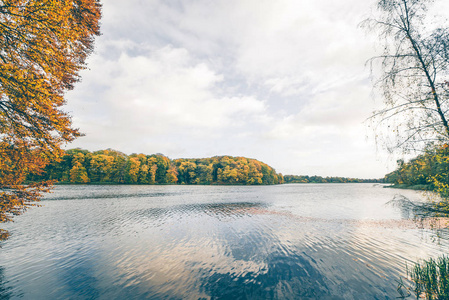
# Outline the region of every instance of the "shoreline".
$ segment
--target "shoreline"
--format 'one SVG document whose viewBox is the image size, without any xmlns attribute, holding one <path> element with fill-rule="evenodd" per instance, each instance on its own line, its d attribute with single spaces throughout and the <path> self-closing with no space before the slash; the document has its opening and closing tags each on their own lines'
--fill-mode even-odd
<svg viewBox="0 0 449 300">
<path fill-rule="evenodd" d="M 177 186 L 175 185 L 184 186 L 212 186 L 216 185 L 223 186 L 264 186 L 283 185 L 298 184 L 302 185 L 317 184 L 367 184 L 384 185 L 384 183 L 370 182 L 325 182 L 327 183 L 321 182 L 293 183 L 289 182 L 289 183 L 262 184 L 228 184 L 224 183 L 196 184 L 187 184 L 181 183 L 183 184 L 173 183 L 159 183 L 155 184 L 141 183 L 126 183 L 104 182 L 97 182 L 81 183 L 61 182 L 57 182 L 52 185 L 138 185 L 161 186 L 165 186 L 170 185 Z M 383 187 L 389 187 L 388 185 Z"/>
<path fill-rule="evenodd" d="M 390 184 L 392 185 L 384 186 L 384 188 L 403 189 L 415 190 L 426 191 L 431 191 L 433 190 L 431 186 L 432 185 L 416 185 L 398 184 Z"/>
</svg>

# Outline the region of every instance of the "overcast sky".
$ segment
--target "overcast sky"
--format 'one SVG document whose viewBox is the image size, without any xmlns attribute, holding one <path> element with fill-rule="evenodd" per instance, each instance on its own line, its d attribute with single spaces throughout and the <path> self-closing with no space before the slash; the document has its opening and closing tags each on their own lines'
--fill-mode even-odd
<svg viewBox="0 0 449 300">
<path fill-rule="evenodd" d="M 369 68 L 364 66 L 366 61 L 375 54 L 374 39 L 357 25 L 370 14 L 374 1 L 346 0 L 182 0 L 177 1 L 157 0 L 107 0 L 103 2 L 102 35 L 97 38 L 95 52 L 88 60 L 88 70 L 81 72 L 82 80 L 67 96 L 68 102 L 67 109 L 73 117 L 74 125 L 87 135 L 70 144 L 68 148 L 81 147 L 92 151 L 111 148 L 127 153 L 162 153 L 171 158 L 197 158 L 221 155 L 243 156 L 257 159 L 268 164 L 284 174 L 358 177 L 365 178 L 382 177 L 395 166 L 381 148 L 377 149 L 371 131 L 364 122 L 370 115 L 374 106 Z"/>
</svg>

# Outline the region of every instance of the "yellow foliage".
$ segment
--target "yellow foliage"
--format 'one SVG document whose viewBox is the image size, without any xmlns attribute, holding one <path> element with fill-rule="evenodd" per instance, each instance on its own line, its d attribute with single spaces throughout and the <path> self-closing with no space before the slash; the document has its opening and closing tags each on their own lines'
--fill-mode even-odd
<svg viewBox="0 0 449 300">
<path fill-rule="evenodd" d="M 99 34 L 99 21 L 101 13 L 101 7 L 98 0 L 69 0 L 65 1 L 53 0 L 3 0 L 0 6 L 0 162 L 1 171 L 0 188 L 0 222 L 10 221 L 13 215 L 19 214 L 41 198 L 41 193 L 47 191 L 51 182 L 43 182 L 25 186 L 24 181 L 27 173 L 39 174 L 47 164 L 60 158 L 63 153 L 61 145 L 81 135 L 77 129 L 72 128 L 71 119 L 61 108 L 64 103 L 64 92 L 73 88 L 74 83 L 79 80 L 79 71 L 85 67 L 85 59 L 92 52 L 94 36 Z"/>
</svg>

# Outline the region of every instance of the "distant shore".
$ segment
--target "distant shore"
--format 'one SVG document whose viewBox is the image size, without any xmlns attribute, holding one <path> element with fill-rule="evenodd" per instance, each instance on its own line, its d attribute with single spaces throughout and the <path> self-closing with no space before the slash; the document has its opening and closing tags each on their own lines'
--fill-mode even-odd
<svg viewBox="0 0 449 300">
<path fill-rule="evenodd" d="M 174 183 L 157 183 L 153 184 L 143 183 L 127 183 L 105 182 L 96 182 L 80 183 L 76 183 L 66 181 L 62 182 L 57 182 L 53 185 L 141 185 L 156 186 L 179 185 L 184 185 L 197 186 L 206 185 L 211 186 L 209 185 L 220 186 L 263 186 L 274 185 L 272 184 L 260 184 L 256 185 L 235 183 L 231 184 L 227 183 L 211 183 L 207 184 L 203 183 L 196 184 Z M 341 184 L 362 183 L 371 183 L 375 184 L 384 185 L 383 183 L 371 182 L 299 182 L 301 183 L 295 182 L 282 182 L 284 183 L 274 184 L 275 185 L 280 185 L 299 184 L 303 185 L 314 184 Z M 29 180 L 28 184 L 35 183 Z M 387 187 L 392 187 L 390 186 L 384 186 Z M 402 187 L 397 187 L 400 188 Z"/>
</svg>

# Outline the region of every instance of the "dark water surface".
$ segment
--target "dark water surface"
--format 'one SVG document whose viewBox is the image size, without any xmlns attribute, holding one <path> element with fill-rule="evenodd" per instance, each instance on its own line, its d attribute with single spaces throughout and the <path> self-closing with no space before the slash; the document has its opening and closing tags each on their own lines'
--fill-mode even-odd
<svg viewBox="0 0 449 300">
<path fill-rule="evenodd" d="M 449 242 L 443 231 L 438 238 L 435 231 L 414 221 L 412 213 L 405 207 L 391 205 L 386 203 L 404 196 L 413 201 L 423 201 L 423 196 L 419 192 L 387 189 L 371 184 L 294 184 L 275 186 L 60 186 L 42 203 L 43 207 L 32 209 L 5 226 L 12 235 L 0 248 L 0 299 L 273 299 L 394 299 L 398 296 L 396 280 L 403 276 L 406 263 L 448 252 Z"/>
</svg>

